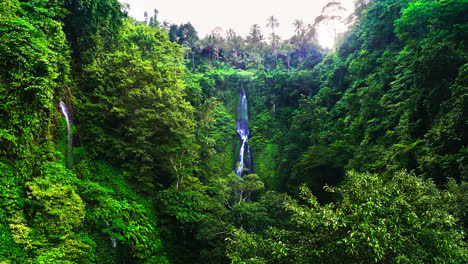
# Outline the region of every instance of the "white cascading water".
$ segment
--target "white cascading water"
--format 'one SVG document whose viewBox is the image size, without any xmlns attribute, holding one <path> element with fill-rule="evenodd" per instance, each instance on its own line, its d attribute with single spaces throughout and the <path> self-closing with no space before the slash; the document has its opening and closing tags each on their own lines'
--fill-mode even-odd
<svg viewBox="0 0 468 264">
<path fill-rule="evenodd" d="M 67 130 L 67 151 L 66 155 L 67 161 L 67 166 L 70 170 L 71 169 L 73 165 L 72 148 L 72 139 L 70 125 L 70 114 L 66 105 L 64 101 L 60 101 L 60 104 L 59 104 L 61 111 L 64 116 L 66 120 Z"/>
<path fill-rule="evenodd" d="M 117 239 L 113 236 L 109 236 L 110 239 L 112 244 L 113 248 L 117 249 Z M 118 254 L 117 256 L 116 254 L 114 263 L 117 264 L 119 263 Z M 108 227 L 109 226 L 111 225 L 109 223 L 106 219 L 105 221 Z M 99 208 L 98 208 L 99 210 L 101 209 Z"/>
<path fill-rule="evenodd" d="M 118 247 L 117 246 L 117 239 L 115 237 L 111 236 L 109 237 L 111 241 L 114 248 Z M 111 226 L 110 225 L 106 219 L 105 221 L 107 225 L 107 226 Z"/>
<path fill-rule="evenodd" d="M 251 172 L 251 163 L 250 150 L 248 140 L 249 135 L 248 118 L 247 103 L 247 99 L 244 88 L 243 90 L 242 88 L 240 96 L 240 100 L 237 109 L 238 113 L 237 126 L 237 131 L 240 137 L 241 143 L 239 154 L 239 161 L 238 166 L 236 170 L 236 174 L 241 177 Z"/>
</svg>

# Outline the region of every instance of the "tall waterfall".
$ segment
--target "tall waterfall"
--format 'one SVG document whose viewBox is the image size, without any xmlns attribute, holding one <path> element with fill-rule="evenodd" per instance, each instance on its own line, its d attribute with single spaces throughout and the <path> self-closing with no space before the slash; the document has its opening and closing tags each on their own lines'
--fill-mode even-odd
<svg viewBox="0 0 468 264">
<path fill-rule="evenodd" d="M 238 166 L 236 170 L 236 174 L 241 177 L 244 175 L 251 173 L 252 166 L 251 161 L 250 150 L 248 141 L 249 133 L 248 121 L 247 98 L 244 90 L 242 87 L 239 103 L 237 109 L 238 113 L 237 124 L 237 131 L 240 137 L 241 145 L 239 153 L 239 162 Z"/>
<path fill-rule="evenodd" d="M 72 149 L 72 138 L 70 126 L 70 114 L 68 109 L 64 101 L 60 101 L 60 104 L 59 104 L 61 111 L 64 116 L 66 120 L 67 128 L 67 151 L 66 155 L 67 161 L 67 166 L 68 168 L 72 168 L 73 164 Z"/>
</svg>

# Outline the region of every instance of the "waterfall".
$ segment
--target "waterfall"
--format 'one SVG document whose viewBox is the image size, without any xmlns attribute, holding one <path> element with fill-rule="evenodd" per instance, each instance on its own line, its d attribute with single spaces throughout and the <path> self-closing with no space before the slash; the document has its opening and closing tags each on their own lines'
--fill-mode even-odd
<svg viewBox="0 0 468 264">
<path fill-rule="evenodd" d="M 112 245 L 115 249 L 117 246 L 117 239 L 115 237 L 111 236 L 109 237 L 112 243 Z M 107 225 L 107 226 L 111 226 L 110 225 L 106 219 L 105 221 Z"/>
<path fill-rule="evenodd" d="M 248 141 L 249 133 L 248 121 L 247 98 L 244 90 L 242 87 L 239 103 L 237 109 L 238 113 L 237 124 L 237 132 L 240 137 L 241 145 L 239 153 L 239 162 L 238 166 L 236 170 L 236 174 L 241 177 L 244 175 L 251 173 L 251 161 L 250 150 Z"/>
<path fill-rule="evenodd" d="M 109 236 L 110 239 L 113 247 L 114 248 L 117 250 L 117 239 L 113 236 Z M 116 253 L 114 263 L 117 264 L 119 263 L 118 253 L 117 255 Z M 108 221 L 106 220 L 105 219 L 106 225 L 110 227 L 110 225 Z"/>
<path fill-rule="evenodd" d="M 59 104 L 61 111 L 64 116 L 66 120 L 67 130 L 67 151 L 66 155 L 67 161 L 67 166 L 70 170 L 71 169 L 73 165 L 72 148 L 72 138 L 70 126 L 70 113 L 64 101 L 60 101 L 60 104 Z"/>
<path fill-rule="evenodd" d="M 109 238 L 112 244 L 112 246 L 116 251 L 118 246 L 117 242 L 117 239 L 113 236 L 109 236 Z M 116 254 L 115 257 L 114 263 L 117 264 L 119 264 L 119 261 L 118 254 Z M 108 227 L 110 227 L 110 225 L 108 221 L 104 219 L 105 222 Z M 100 211 L 101 210 L 99 207 L 96 209 Z"/>
</svg>

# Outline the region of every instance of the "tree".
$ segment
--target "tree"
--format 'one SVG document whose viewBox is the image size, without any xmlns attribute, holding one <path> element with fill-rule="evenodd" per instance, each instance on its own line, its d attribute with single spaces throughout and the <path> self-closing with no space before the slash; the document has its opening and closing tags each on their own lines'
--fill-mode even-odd
<svg viewBox="0 0 468 264">
<path fill-rule="evenodd" d="M 310 25 L 305 26 L 302 20 L 297 20 L 297 18 L 293 24 L 295 28 L 296 35 L 291 38 L 290 42 L 296 46 L 297 52 L 299 59 L 300 63 L 306 57 L 308 53 L 312 53 L 312 51 L 315 47 L 314 46 L 314 42 L 316 42 L 316 30 L 314 26 Z"/>
<path fill-rule="evenodd" d="M 279 25 L 278 19 L 273 16 L 271 16 L 266 20 L 268 20 L 267 27 L 271 29 L 272 30 L 271 39 L 272 43 L 273 51 L 275 51 L 277 46 L 277 37 L 275 33 L 275 27 L 276 29 Z"/>
<path fill-rule="evenodd" d="M 271 29 L 272 31 L 271 35 L 270 36 L 273 53 L 273 54 L 275 57 L 275 65 L 277 65 L 278 55 L 276 51 L 279 43 L 279 35 L 278 37 L 275 33 L 275 27 L 276 29 L 279 25 L 279 23 L 278 21 L 274 16 L 270 16 L 267 20 L 268 20 L 267 27 Z"/>
<path fill-rule="evenodd" d="M 304 23 L 302 20 L 296 19 L 293 23 L 294 28 L 295 26 L 295 32 L 297 36 L 298 34 L 298 36 L 303 34 L 304 30 L 305 30 Z"/>
<path fill-rule="evenodd" d="M 72 186 L 59 183 L 53 183 L 52 179 L 47 177 L 43 178 L 37 178 L 27 184 L 29 201 L 28 208 L 25 215 L 19 211 L 14 214 L 10 220 L 10 228 L 15 242 L 23 246 L 25 250 L 30 252 L 31 262 L 40 263 L 50 262 L 71 263 L 86 263 L 90 261 L 92 255 L 88 253 L 90 246 L 81 234 L 77 232 L 84 222 L 85 212 L 85 206 L 83 201 L 75 192 Z M 59 170 L 65 170 L 62 166 Z"/>
<path fill-rule="evenodd" d="M 237 35 L 234 29 L 229 29 L 226 33 L 226 40 L 229 42 L 233 40 Z"/>
<path fill-rule="evenodd" d="M 100 52 L 104 49 L 112 47 L 115 43 L 115 37 L 118 33 L 124 19 L 127 15 L 122 8 L 125 6 L 116 0 L 98 0 L 94 1 L 80 0 L 66 0 L 64 6 L 67 10 L 66 15 L 63 20 L 64 26 L 63 30 L 71 47 L 72 53 L 72 57 L 79 68 L 84 64 L 90 63 L 95 54 Z"/>
<path fill-rule="evenodd" d="M 148 18 L 148 14 L 146 10 L 144 13 L 144 15 L 145 21 L 144 21 L 146 25 L 148 25 L 149 19 Z"/>
<path fill-rule="evenodd" d="M 173 179 L 167 177 L 172 170 L 169 158 L 176 153 L 184 153 L 185 149 L 180 147 L 179 143 L 185 142 L 190 135 L 193 123 L 190 118 L 193 108 L 183 99 L 184 93 L 184 85 L 181 78 L 184 71 L 183 60 L 183 49 L 177 44 L 170 42 L 166 34 L 160 30 L 141 24 L 133 25 L 131 20 L 127 20 L 122 34 L 119 50 L 103 53 L 90 65 L 85 69 L 89 93 L 81 93 L 81 99 L 87 103 L 81 105 L 79 118 L 86 133 L 83 137 L 95 144 L 94 151 L 98 154 L 121 164 L 131 171 L 135 172 L 135 176 L 151 189 L 155 184 L 165 182 L 169 184 Z M 166 177 L 157 179 L 158 175 Z M 115 149 L 109 152 L 109 148 Z"/>
<path fill-rule="evenodd" d="M 336 41 L 339 34 L 344 32 L 347 28 L 347 23 L 346 19 L 349 15 L 350 12 L 345 8 L 344 8 L 340 2 L 329 2 L 322 10 L 321 15 L 316 18 L 315 21 L 314 26 L 320 34 L 320 38 L 323 43 L 325 43 L 326 47 L 332 47 Z"/>
<path fill-rule="evenodd" d="M 290 70 L 291 64 L 291 58 L 292 54 L 294 51 L 294 46 L 290 44 L 285 42 L 286 43 L 282 43 L 282 44 L 278 50 L 278 52 L 279 56 L 284 57 L 286 61 L 286 66 L 288 70 Z"/>
<path fill-rule="evenodd" d="M 272 229 L 264 235 L 245 233 L 242 229 L 234 232 L 228 247 L 228 256 L 236 263 L 340 263 L 345 259 L 350 263 L 375 262 L 392 263 L 396 262 L 417 263 L 463 263 L 468 259 L 464 238 L 465 234 L 457 225 L 457 220 L 453 215 L 452 206 L 456 203 L 455 196 L 447 191 L 439 191 L 431 180 L 425 181 L 409 173 L 399 172 L 390 179 L 383 179 L 377 175 L 350 172 L 342 188 L 327 188 L 341 197 L 339 202 L 320 205 L 308 188 L 302 187 L 302 193 L 305 204 L 292 200 L 286 202 L 286 209 L 293 211 L 292 219 L 297 223 L 297 229 L 285 230 Z M 242 245 L 236 249 L 235 245 Z"/>
<path fill-rule="evenodd" d="M 263 35 L 261 34 L 261 30 L 259 25 L 257 24 L 255 24 L 251 26 L 251 27 L 249 35 L 247 37 L 247 41 L 252 44 L 260 44 L 263 40 Z"/>
<path fill-rule="evenodd" d="M 226 33 L 226 43 L 224 53 L 226 57 L 227 55 L 227 59 L 233 62 L 235 67 L 238 67 L 238 65 L 242 58 L 243 54 L 245 50 L 245 43 L 241 36 L 237 36 L 236 32 L 232 29 L 229 29 Z"/>
<path fill-rule="evenodd" d="M 149 24 L 148 24 L 150 27 L 159 28 L 159 24 L 160 24 L 158 20 L 157 21 L 157 17 L 159 13 L 160 12 L 156 9 L 153 10 L 154 14 L 153 12 L 153 17 L 150 17 L 149 22 Z"/>
</svg>

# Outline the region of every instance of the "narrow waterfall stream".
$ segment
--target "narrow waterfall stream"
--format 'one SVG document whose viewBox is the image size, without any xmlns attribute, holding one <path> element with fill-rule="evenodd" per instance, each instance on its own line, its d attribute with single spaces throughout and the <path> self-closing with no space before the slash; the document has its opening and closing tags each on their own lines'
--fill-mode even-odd
<svg viewBox="0 0 468 264">
<path fill-rule="evenodd" d="M 114 236 L 109 236 L 109 238 L 112 244 L 112 246 L 116 251 L 118 246 L 117 240 Z M 119 260 L 118 255 L 117 253 L 115 256 L 114 262 L 115 264 L 119 264 Z M 111 227 L 108 221 L 104 219 L 105 222 L 108 227 Z M 97 208 L 98 211 L 102 210 L 99 208 Z"/>
<path fill-rule="evenodd" d="M 112 246 L 115 248 L 117 248 L 117 239 L 115 237 L 111 236 L 109 236 L 110 239 L 112 243 Z M 108 227 L 109 226 L 110 226 L 109 222 L 106 220 L 105 221 Z"/>
<path fill-rule="evenodd" d="M 70 113 L 64 101 L 60 101 L 60 104 L 59 104 L 61 111 L 64 116 L 66 120 L 67 128 L 67 151 L 66 156 L 67 164 L 67 168 L 71 169 L 73 166 L 72 147 L 73 149 L 72 142 L 72 138 L 70 124 Z"/>
<path fill-rule="evenodd" d="M 247 101 L 245 90 L 242 87 L 239 103 L 237 109 L 238 113 L 237 124 L 237 131 L 240 137 L 241 145 L 239 153 L 239 161 L 238 166 L 236 170 L 236 174 L 241 177 L 250 173 L 252 168 L 251 160 L 250 151 L 248 140 L 249 135 Z"/>
</svg>

